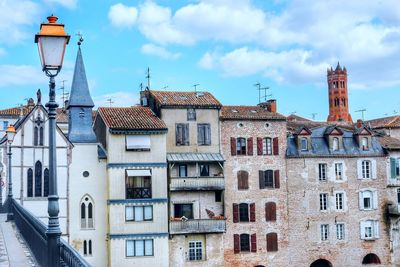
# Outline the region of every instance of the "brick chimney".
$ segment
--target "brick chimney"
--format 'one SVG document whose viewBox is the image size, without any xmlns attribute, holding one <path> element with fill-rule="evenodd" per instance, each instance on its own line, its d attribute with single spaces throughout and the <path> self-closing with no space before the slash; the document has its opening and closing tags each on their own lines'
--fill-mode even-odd
<svg viewBox="0 0 400 267">
<path fill-rule="evenodd" d="M 361 128 L 363 124 L 363 121 L 360 119 L 358 119 L 356 123 L 356 127 L 359 128 Z"/>
<path fill-rule="evenodd" d="M 277 112 L 277 103 L 276 99 L 271 99 L 257 105 L 259 106 L 266 109 L 267 111 L 275 113 Z"/>
</svg>

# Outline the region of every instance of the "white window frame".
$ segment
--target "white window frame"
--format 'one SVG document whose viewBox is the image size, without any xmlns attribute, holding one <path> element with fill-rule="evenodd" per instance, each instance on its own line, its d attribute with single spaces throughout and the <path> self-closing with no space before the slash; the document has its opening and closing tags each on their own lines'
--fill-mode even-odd
<svg viewBox="0 0 400 267">
<path fill-rule="evenodd" d="M 326 163 L 319 163 L 318 166 L 318 177 L 320 182 L 325 182 L 329 179 L 327 179 L 328 173 L 328 167 Z"/>
<path fill-rule="evenodd" d="M 153 221 L 153 206 L 151 205 L 147 205 L 145 206 L 126 206 L 125 209 L 125 221 L 128 222 L 136 222 Z M 138 213 L 142 213 L 141 217 L 137 218 L 136 214 Z"/>
<path fill-rule="evenodd" d="M 301 137 L 300 143 L 301 147 L 301 151 L 308 151 L 308 139 L 304 137 L 302 139 Z"/>
<path fill-rule="evenodd" d="M 262 154 L 265 155 L 271 155 L 273 154 L 272 139 L 273 138 L 267 137 L 266 137 L 262 139 Z"/>
<path fill-rule="evenodd" d="M 362 137 L 361 140 L 361 144 L 362 150 L 369 150 L 369 144 L 368 144 L 369 142 L 368 137 Z"/>
<path fill-rule="evenodd" d="M 154 256 L 154 240 L 152 239 L 139 239 L 137 240 L 126 240 L 126 250 L 125 248 L 126 257 L 139 257 Z M 143 246 L 143 253 L 139 252 L 139 246 Z M 130 248 L 133 251 L 129 251 Z M 141 244 L 143 245 L 139 245 L 139 243 Z"/>
<path fill-rule="evenodd" d="M 344 211 L 345 209 L 345 193 L 343 192 L 336 192 L 335 195 L 335 203 L 336 211 Z"/>
<path fill-rule="evenodd" d="M 379 238 L 379 222 L 378 220 L 368 219 L 369 220 L 364 220 L 360 221 L 360 238 L 363 240 L 374 240 Z"/>
<path fill-rule="evenodd" d="M 321 224 L 320 227 L 320 239 L 321 241 L 325 241 L 329 239 L 329 224 Z"/>
<path fill-rule="evenodd" d="M 339 149 L 339 138 L 337 137 L 333 137 L 332 142 L 332 150 L 334 151 L 338 151 Z"/>
<path fill-rule="evenodd" d="M 359 192 L 359 206 L 360 210 L 373 210 L 378 208 L 378 193 L 376 189 L 368 188 L 364 188 L 366 189 L 361 189 Z M 370 202 L 370 207 L 366 207 L 364 204 L 364 199 L 367 199 L 365 198 L 370 198 L 369 204 Z"/>
<path fill-rule="evenodd" d="M 329 206 L 329 197 L 328 193 L 320 193 L 319 196 L 319 210 L 323 212 L 328 210 Z"/>
<path fill-rule="evenodd" d="M 188 261 L 202 261 L 203 259 L 203 242 L 199 240 L 188 241 L 188 253 L 187 257 Z M 190 246 L 193 245 L 192 247 Z M 192 257 L 193 254 L 193 259 Z"/>
<path fill-rule="evenodd" d="M 370 160 L 364 160 L 361 162 L 362 174 L 362 178 L 365 179 L 371 179 L 372 177 L 372 164 Z"/>
<path fill-rule="evenodd" d="M 337 240 L 344 240 L 345 238 L 345 224 L 343 223 L 337 223 L 336 226 L 336 236 Z"/>
<path fill-rule="evenodd" d="M 344 180 L 343 165 L 344 164 L 340 162 L 338 163 L 334 163 L 335 174 L 335 178 L 337 181 L 341 181 Z"/>
</svg>

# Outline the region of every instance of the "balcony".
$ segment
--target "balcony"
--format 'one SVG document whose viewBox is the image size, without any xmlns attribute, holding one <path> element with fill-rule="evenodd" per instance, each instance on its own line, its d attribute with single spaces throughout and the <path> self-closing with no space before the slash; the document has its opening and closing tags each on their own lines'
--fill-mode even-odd
<svg viewBox="0 0 400 267">
<path fill-rule="evenodd" d="M 152 198 L 152 196 L 151 187 L 133 187 L 131 188 L 126 188 L 126 198 L 129 199 L 135 199 L 148 198 Z"/>
<path fill-rule="evenodd" d="M 388 212 L 389 216 L 394 217 L 398 217 L 400 216 L 400 212 L 399 205 L 395 204 L 393 204 L 389 203 L 388 206 Z"/>
<path fill-rule="evenodd" d="M 170 221 L 170 234 L 178 234 L 201 233 L 221 233 L 225 232 L 226 224 L 225 219 L 190 219 L 192 220 L 182 221 L 183 220 Z"/>
<path fill-rule="evenodd" d="M 225 186 L 225 184 L 224 177 L 174 177 L 170 179 L 170 190 L 173 191 L 186 191 L 201 190 L 205 191 L 220 190 L 224 190 Z"/>
</svg>

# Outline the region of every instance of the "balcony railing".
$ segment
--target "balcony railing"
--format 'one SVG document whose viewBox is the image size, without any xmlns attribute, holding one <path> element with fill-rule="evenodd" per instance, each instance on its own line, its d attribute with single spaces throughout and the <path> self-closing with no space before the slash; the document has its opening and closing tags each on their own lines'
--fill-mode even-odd
<svg viewBox="0 0 400 267">
<path fill-rule="evenodd" d="M 225 232 L 226 227 L 226 223 L 224 219 L 193 219 L 185 221 L 170 221 L 170 234 L 178 234 L 199 233 L 221 233 Z"/>
<path fill-rule="evenodd" d="M 151 198 L 152 196 L 151 187 L 137 187 L 133 188 L 126 188 L 126 198 L 128 199 L 147 198 Z"/>
<path fill-rule="evenodd" d="M 175 191 L 181 191 L 202 190 L 224 190 L 225 188 L 225 182 L 224 177 L 174 177 L 170 179 L 170 190 Z"/>
</svg>

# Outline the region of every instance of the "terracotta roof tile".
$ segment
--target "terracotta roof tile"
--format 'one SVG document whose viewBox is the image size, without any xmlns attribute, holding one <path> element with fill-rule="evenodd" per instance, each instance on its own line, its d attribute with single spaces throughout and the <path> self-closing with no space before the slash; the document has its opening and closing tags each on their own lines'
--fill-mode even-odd
<svg viewBox="0 0 400 267">
<path fill-rule="evenodd" d="M 399 139 L 388 136 L 381 136 L 383 137 L 378 137 L 378 139 L 382 147 L 389 149 L 400 150 L 400 141 Z"/>
<path fill-rule="evenodd" d="M 292 115 L 287 116 L 287 120 L 290 121 L 306 121 L 310 122 L 311 120 L 305 118 L 294 114 L 290 114 Z"/>
<path fill-rule="evenodd" d="M 221 110 L 221 113 L 220 118 L 224 120 L 229 120 L 229 119 L 233 120 L 237 119 L 260 120 L 286 120 L 286 117 L 281 114 L 277 113 L 270 112 L 265 109 L 258 106 L 223 106 Z"/>
<path fill-rule="evenodd" d="M 222 105 L 211 93 L 207 92 L 189 92 L 167 91 L 158 91 L 150 90 L 149 92 L 154 98 L 157 103 L 161 106 L 195 106 L 213 108 L 220 108 Z"/>
<path fill-rule="evenodd" d="M 98 113 L 103 119 L 106 124 L 110 129 L 123 130 L 144 130 L 167 129 L 165 123 L 160 119 L 152 112 L 150 108 L 146 107 L 138 106 L 133 107 L 101 107 L 98 109 Z"/>
<path fill-rule="evenodd" d="M 392 116 L 375 119 L 367 121 L 366 122 L 371 125 L 371 128 L 395 128 L 400 127 L 400 116 L 396 115 L 398 116 Z"/>
</svg>

